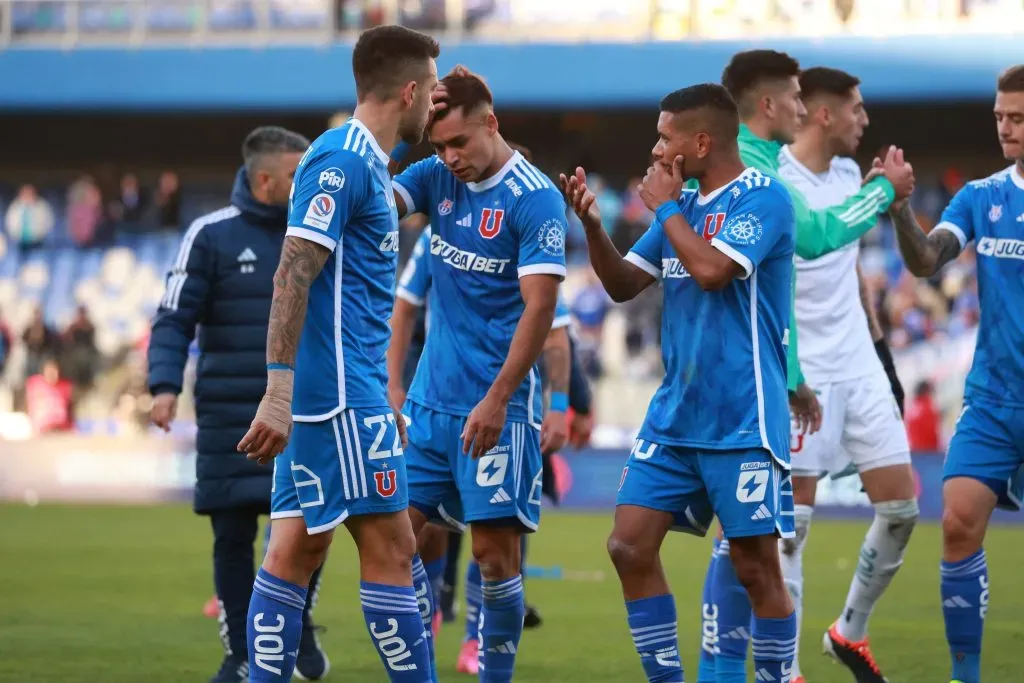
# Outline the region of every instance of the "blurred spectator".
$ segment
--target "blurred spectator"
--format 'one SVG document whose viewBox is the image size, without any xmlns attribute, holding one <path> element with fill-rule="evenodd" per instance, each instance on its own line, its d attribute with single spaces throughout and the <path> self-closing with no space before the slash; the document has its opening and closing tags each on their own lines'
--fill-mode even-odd
<svg viewBox="0 0 1024 683">
<path fill-rule="evenodd" d="M 47 202 L 38 195 L 34 186 L 26 184 L 21 187 L 17 196 L 11 203 L 6 213 L 5 224 L 6 230 L 14 242 L 24 248 L 30 248 L 41 244 L 53 229 L 55 221 L 53 211 Z"/>
<path fill-rule="evenodd" d="M 68 231 L 72 240 L 77 246 L 84 247 L 92 246 L 95 242 L 98 228 L 103 217 L 102 197 L 98 187 L 91 177 L 84 176 L 69 186 L 67 211 Z"/>
<path fill-rule="evenodd" d="M 626 254 L 631 247 L 648 228 L 652 219 L 653 215 L 642 202 L 636 189 L 641 182 L 639 178 L 633 178 L 628 181 L 627 189 L 623 198 L 622 209 L 614 224 L 606 223 L 606 228 L 610 228 L 612 241 L 621 254 Z"/>
<path fill-rule="evenodd" d="M 604 373 L 600 363 L 600 349 L 605 320 L 612 303 L 612 301 L 592 269 L 588 269 L 586 284 L 575 296 L 571 304 L 571 311 L 577 323 L 577 346 L 583 368 L 589 377 L 598 378 Z"/>
<path fill-rule="evenodd" d="M 157 188 L 153 200 L 153 209 L 156 215 L 155 224 L 162 229 L 178 229 L 181 225 L 180 207 L 181 201 L 178 176 L 173 171 L 165 171 L 160 175 Z"/>
<path fill-rule="evenodd" d="M 121 180 L 119 196 L 112 206 L 111 214 L 115 221 L 131 224 L 137 226 L 143 219 L 146 207 L 145 200 L 137 178 L 134 174 L 129 173 L 124 175 Z"/>
<path fill-rule="evenodd" d="M 14 338 L 8 325 L 0 314 L 0 375 L 5 371 L 14 343 Z"/>
<path fill-rule="evenodd" d="M 41 307 L 37 307 L 34 312 L 32 320 L 26 328 L 23 335 L 23 341 L 26 347 L 27 361 L 26 374 L 30 376 L 40 373 L 44 362 L 47 358 L 56 357 L 60 350 L 60 342 L 56 333 L 46 324 Z"/>
<path fill-rule="evenodd" d="M 934 396 L 934 388 L 929 381 L 922 381 L 916 386 L 912 400 L 907 407 L 905 418 L 910 448 L 914 452 L 939 452 L 941 448 L 940 430 L 941 422 L 941 415 L 935 403 Z"/>
<path fill-rule="evenodd" d="M 26 402 L 29 419 L 36 433 L 41 434 L 53 431 L 65 431 L 73 428 L 72 406 L 73 391 L 71 382 L 61 377 L 58 364 L 54 359 L 48 358 L 43 362 L 40 373 L 31 375 L 26 382 Z"/>
<path fill-rule="evenodd" d="M 80 305 L 76 312 L 76 316 L 64 331 L 62 341 L 62 365 L 67 378 L 78 388 L 89 388 L 92 384 L 99 355 L 95 342 L 95 328 L 89 317 L 86 307 Z"/>
</svg>

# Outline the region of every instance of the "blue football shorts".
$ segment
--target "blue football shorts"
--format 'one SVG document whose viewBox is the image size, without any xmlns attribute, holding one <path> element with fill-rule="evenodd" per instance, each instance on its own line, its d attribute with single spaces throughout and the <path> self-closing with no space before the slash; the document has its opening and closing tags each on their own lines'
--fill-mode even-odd
<svg viewBox="0 0 1024 683">
<path fill-rule="evenodd" d="M 950 442 L 943 469 L 943 480 L 958 477 L 969 477 L 985 483 L 997 494 L 999 507 L 1016 511 L 1021 509 L 1021 503 L 1024 498 L 1024 407 L 1001 406 L 975 398 L 968 398 L 957 422 L 955 432 Z"/>
<path fill-rule="evenodd" d="M 761 448 L 736 450 L 710 451 L 674 446 L 665 446 L 637 439 L 621 476 L 616 504 L 638 506 L 670 513 L 674 516 L 673 530 L 704 536 L 714 517 L 718 516 L 726 538 L 736 538 L 771 535 L 787 538 L 794 536 L 794 505 L 790 473 L 778 464 L 769 452 Z"/>
<path fill-rule="evenodd" d="M 286 450 L 275 459 L 270 518 L 303 517 L 310 535 L 333 529 L 351 516 L 396 512 L 408 507 L 406 460 L 393 413 L 388 406 L 346 409 L 329 420 L 317 422 L 295 422 Z"/>
<path fill-rule="evenodd" d="M 539 523 L 542 491 L 542 460 L 538 430 L 524 422 L 507 421 L 497 446 L 475 460 L 463 452 L 462 435 L 466 417 L 436 411 L 408 400 L 403 411 L 409 424 L 407 456 L 410 504 L 431 519 L 461 531 L 467 523 L 516 520 L 528 532 L 536 531 Z"/>
</svg>

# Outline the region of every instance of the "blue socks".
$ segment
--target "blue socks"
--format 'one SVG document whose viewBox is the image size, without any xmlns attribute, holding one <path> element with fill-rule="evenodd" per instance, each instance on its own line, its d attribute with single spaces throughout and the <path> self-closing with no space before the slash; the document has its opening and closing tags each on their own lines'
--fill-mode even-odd
<svg viewBox="0 0 1024 683">
<path fill-rule="evenodd" d="M 797 646 L 797 622 L 795 612 L 784 618 L 765 618 L 755 617 L 753 624 L 753 654 L 755 670 L 755 680 L 760 681 L 789 681 L 792 673 L 792 668 Z"/>
<path fill-rule="evenodd" d="M 247 639 L 250 683 L 270 683 L 287 682 L 291 680 L 302 629 L 303 612 L 307 593 L 306 589 L 273 576 L 261 568 L 256 576 L 247 617 Z"/>
<path fill-rule="evenodd" d="M 430 667 L 430 680 L 436 682 L 437 678 L 432 628 L 433 615 L 436 605 L 433 587 L 418 553 L 413 559 L 411 568 L 413 588 L 417 599 L 419 611 L 427 643 Z"/>
<path fill-rule="evenodd" d="M 683 670 L 678 651 L 677 620 L 674 600 L 670 593 L 626 602 L 626 607 L 631 634 L 649 683 L 680 683 L 684 681 Z"/>
<path fill-rule="evenodd" d="M 479 565 L 475 560 L 471 560 L 468 564 L 465 581 L 465 600 L 466 604 L 465 633 L 464 642 L 477 639 L 479 631 L 479 616 L 483 598 L 481 590 L 482 579 Z"/>
<path fill-rule="evenodd" d="M 443 556 L 440 558 L 424 564 L 425 571 L 432 587 L 434 595 L 434 607 L 435 613 L 440 603 L 440 593 L 444 583 L 444 574 L 447 563 L 447 557 Z"/>
<path fill-rule="evenodd" d="M 717 609 L 718 627 L 718 646 L 719 652 L 715 659 L 716 675 L 716 683 L 746 683 L 746 671 L 745 664 L 750 634 L 752 610 L 748 594 L 738 579 L 731 560 L 729 542 L 723 539 L 718 550 L 717 559 L 714 563 L 712 586 L 712 601 Z"/>
<path fill-rule="evenodd" d="M 521 575 L 502 581 L 484 581 L 481 586 L 483 600 L 479 629 L 480 666 L 479 671 L 481 683 L 511 683 L 515 660 L 523 628 L 525 608 L 522 580 Z"/>
<path fill-rule="evenodd" d="M 718 629 L 717 608 L 713 601 L 713 582 L 718 549 L 720 542 L 715 539 L 710 561 L 703 586 L 701 623 L 702 627 L 701 646 L 697 679 L 697 683 L 716 683 L 715 658 L 718 651 Z"/>
<path fill-rule="evenodd" d="M 952 679 L 968 683 L 980 683 L 980 659 L 984 621 L 989 600 L 989 583 L 986 558 L 983 549 L 960 562 L 950 563 L 943 561 L 941 565 L 941 595 L 946 634 L 952 662 Z"/>
<path fill-rule="evenodd" d="M 360 596 L 367 628 L 384 665 L 391 683 L 424 683 L 432 680 L 428 642 L 424 629 L 415 589 L 411 587 L 386 585 L 362 581 L 360 585 Z"/>
</svg>

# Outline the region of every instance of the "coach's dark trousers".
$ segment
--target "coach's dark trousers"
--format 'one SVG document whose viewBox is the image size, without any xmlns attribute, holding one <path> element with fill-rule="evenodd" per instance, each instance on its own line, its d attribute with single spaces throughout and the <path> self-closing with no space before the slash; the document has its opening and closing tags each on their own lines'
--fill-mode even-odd
<svg viewBox="0 0 1024 683">
<path fill-rule="evenodd" d="M 268 513 L 265 506 L 249 506 L 213 511 L 210 515 L 214 536 L 214 546 L 213 550 L 215 590 L 222 604 L 221 621 L 221 637 L 226 650 L 236 656 L 243 658 L 247 657 L 246 620 L 254 583 L 257 560 L 254 550 L 258 529 L 259 515 Z M 312 578 L 303 616 L 305 629 L 313 626 L 311 614 L 317 600 L 321 569 L 317 569 Z M 258 559 L 262 563 L 263 552 Z"/>
</svg>

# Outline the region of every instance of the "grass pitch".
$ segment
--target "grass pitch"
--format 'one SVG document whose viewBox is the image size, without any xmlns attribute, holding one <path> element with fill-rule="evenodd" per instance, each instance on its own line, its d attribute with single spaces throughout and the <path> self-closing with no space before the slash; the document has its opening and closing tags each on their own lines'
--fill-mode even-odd
<svg viewBox="0 0 1024 683">
<path fill-rule="evenodd" d="M 206 682 L 222 658 L 216 622 L 201 615 L 201 606 L 211 593 L 211 535 L 208 523 L 182 506 L 124 507 L 0 506 L 0 681 L 14 683 L 165 683 Z M 548 513 L 531 547 L 530 562 L 589 574 L 589 580 L 529 580 L 527 598 L 541 609 L 545 622 L 541 629 L 524 634 L 516 680 L 520 683 L 590 683 L 643 681 L 643 674 L 630 640 L 617 581 L 603 547 L 612 516 Z M 891 683 L 945 683 L 949 676 L 938 585 L 939 529 L 922 523 L 911 541 L 908 558 L 871 621 L 873 648 Z M 821 634 L 842 608 L 866 524 L 815 520 L 805 558 L 806 588 L 801 665 L 809 683 L 844 683 L 853 679 L 819 654 Z M 321 638 L 333 664 L 328 680 L 338 683 L 368 683 L 386 680 L 366 634 L 357 596 L 358 578 L 351 539 L 340 533 L 329 561 L 316 618 L 329 630 Z M 1006 527 L 991 529 L 987 546 L 992 586 L 985 641 L 984 680 L 994 683 L 1018 683 L 1022 678 L 1018 648 L 1024 648 L 1024 595 L 1019 572 L 1024 563 L 1022 531 Z M 710 541 L 672 534 L 663 553 L 677 601 L 682 654 L 689 680 L 695 680 L 699 629 L 700 589 L 709 555 Z M 441 681 L 473 680 L 453 672 L 463 628 L 446 624 L 437 643 Z"/>
</svg>

